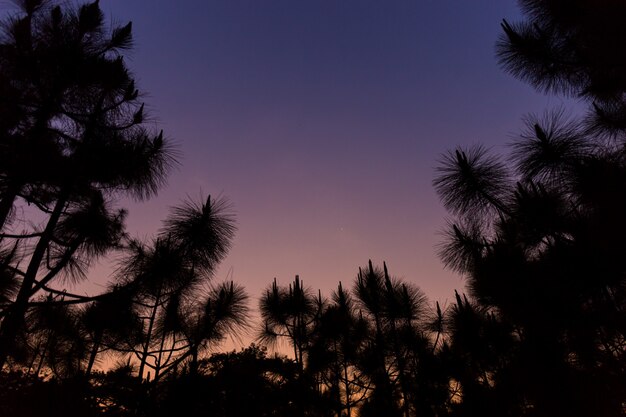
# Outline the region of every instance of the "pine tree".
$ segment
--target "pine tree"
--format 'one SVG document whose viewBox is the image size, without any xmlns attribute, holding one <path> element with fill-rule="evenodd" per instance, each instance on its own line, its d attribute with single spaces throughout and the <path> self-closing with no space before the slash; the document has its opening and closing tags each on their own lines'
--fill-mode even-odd
<svg viewBox="0 0 626 417">
<path fill-rule="evenodd" d="M 626 211 L 625 94 L 626 31 L 621 23 L 626 17 L 624 2 L 558 1 L 520 1 L 521 5 L 527 19 L 520 23 L 502 22 L 504 33 L 497 47 L 503 68 L 541 91 L 581 97 L 590 105 L 586 118 L 567 118 L 562 110 L 552 111 L 542 117 L 527 116 L 525 129 L 513 145 L 509 161 L 489 154 L 484 148 L 457 149 L 443 156 L 434 185 L 447 208 L 456 216 L 440 253 L 445 263 L 466 275 L 471 293 L 488 316 L 500 322 L 518 342 L 513 351 L 504 348 L 498 354 L 505 365 L 488 376 L 487 391 L 520 393 L 506 409 L 524 415 L 620 416 L 626 395 L 624 359 L 626 265 L 623 261 Z M 464 391 L 479 386 L 482 377 L 467 378 Z M 476 332 L 474 338 L 486 347 L 495 342 Z M 467 303 L 458 301 L 458 309 Z"/>
<path fill-rule="evenodd" d="M 19 288 L 2 309 L 3 318 L 0 328 L 0 365 L 5 363 L 15 339 L 24 325 L 24 318 L 31 300 L 43 292 L 54 292 L 49 285 L 61 278 L 82 279 L 91 262 L 119 244 L 124 235 L 125 211 L 113 207 L 112 201 L 123 194 L 142 199 L 153 195 L 162 184 L 173 160 L 171 150 L 163 135 L 151 132 L 143 125 L 146 117 L 134 80 L 123 59 L 123 53 L 132 46 L 131 23 L 109 31 L 97 1 L 77 7 L 56 5 L 43 0 L 19 1 L 20 11 L 5 21 L 6 30 L 0 42 L 0 89 L 6 90 L 8 95 L 2 97 L 0 107 L 7 116 L 0 127 L 0 210 L 1 244 L 13 257 L 3 259 L 3 274 L 12 274 Z M 16 207 L 27 205 L 39 210 L 43 223 L 30 230 L 22 230 L 20 222 L 12 222 Z"/>
</svg>

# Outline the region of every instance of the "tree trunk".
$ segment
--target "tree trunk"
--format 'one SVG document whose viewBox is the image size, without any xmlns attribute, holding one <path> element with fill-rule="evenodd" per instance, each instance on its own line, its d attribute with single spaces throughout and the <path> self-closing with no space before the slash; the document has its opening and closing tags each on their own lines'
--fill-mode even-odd
<svg viewBox="0 0 626 417">
<path fill-rule="evenodd" d="M 348 366 L 344 354 L 343 367 L 345 382 L 345 387 L 346 403 L 347 417 L 351 417 L 351 392 L 349 384 Z"/>
<path fill-rule="evenodd" d="M 191 360 L 189 368 L 190 374 L 192 376 L 197 376 L 198 372 L 198 349 L 197 345 L 193 344 L 191 348 Z"/>
<path fill-rule="evenodd" d="M 143 349 L 142 356 L 140 362 L 140 367 L 138 373 L 139 378 L 143 380 L 143 374 L 148 357 L 148 353 L 151 340 L 151 337 L 158 308 L 160 301 L 160 289 L 158 289 L 156 297 L 154 306 L 149 320 L 149 324 L 145 343 Z"/>
<path fill-rule="evenodd" d="M 65 190 L 58 199 L 48 221 L 46 227 L 39 240 L 31 258 L 25 274 L 18 294 L 12 305 L 8 308 L 8 312 L 0 328 L 0 368 L 2 368 L 6 362 L 10 351 L 10 347 L 13 343 L 20 329 L 23 324 L 25 315 L 28 308 L 28 302 L 32 293 L 32 289 L 36 279 L 40 266 L 50 242 L 53 237 L 54 231 L 60 219 L 69 197 L 69 190 Z"/>
<path fill-rule="evenodd" d="M 402 406 L 403 412 L 405 417 L 410 417 L 410 403 L 409 399 L 410 395 L 410 388 L 406 373 L 406 362 L 399 343 L 395 321 L 392 320 L 392 332 L 394 336 L 394 354 L 396 357 L 396 361 L 399 381 L 402 392 L 403 403 Z"/>
<path fill-rule="evenodd" d="M 94 365 L 97 354 L 102 340 L 103 333 L 101 330 L 96 332 L 94 336 L 93 345 L 91 351 L 89 361 L 85 373 L 86 376 L 89 377 L 91 373 L 93 365 Z"/>
<path fill-rule="evenodd" d="M 155 374 L 154 381 L 158 381 L 160 373 L 161 369 L 161 365 L 163 356 L 163 352 L 166 336 L 165 332 L 163 332 L 161 339 L 160 346 L 156 363 L 155 370 Z M 167 363 L 167 359 L 166 358 L 165 363 Z"/>
</svg>

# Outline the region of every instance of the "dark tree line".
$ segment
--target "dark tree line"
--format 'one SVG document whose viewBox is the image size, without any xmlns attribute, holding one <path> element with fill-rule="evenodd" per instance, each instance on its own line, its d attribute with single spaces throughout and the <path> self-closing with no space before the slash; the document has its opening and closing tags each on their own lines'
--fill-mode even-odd
<svg viewBox="0 0 626 417">
<path fill-rule="evenodd" d="M 371 261 L 329 295 L 314 291 L 298 277 L 284 287 L 274 280 L 259 298 L 260 323 L 250 324 L 246 292 L 233 282 L 213 283 L 216 267 L 227 254 L 235 233 L 235 219 L 226 199 L 187 200 L 173 208 L 154 238 L 143 240 L 128 237 L 124 227 L 125 211 L 117 205 L 120 198 L 146 199 L 158 191 L 176 157 L 169 139 L 147 128 L 143 102 L 122 56 L 132 45 L 132 24 L 108 29 L 97 1 L 77 7 L 41 0 L 19 0 L 19 11 L 4 21 L 0 47 L 0 415 L 161 416 L 383 416 L 422 417 L 505 416 L 517 417 L 570 416 L 618 416 L 626 414 L 626 265 L 623 260 L 626 247 L 626 53 L 626 7 L 619 1 L 520 0 L 526 19 L 518 23 L 503 22 L 496 53 L 505 70 L 543 92 L 573 96 L 589 106 L 586 115 L 570 117 L 561 109 L 525 118 L 525 128 L 506 157 L 492 155 L 485 147 L 458 148 L 443 155 L 433 184 L 452 217 L 439 253 L 447 266 L 466 276 L 468 295 L 456 293 L 451 306 L 431 305 L 416 285 L 397 279 Z M 73 294 L 66 288 L 86 278 L 93 261 L 113 254 L 119 261 L 106 291 L 92 296 Z M 220 341 L 243 333 L 256 332 L 256 343 L 238 352 L 214 353 Z M 283 346 L 290 355 L 269 355 L 266 348 Z"/>
</svg>

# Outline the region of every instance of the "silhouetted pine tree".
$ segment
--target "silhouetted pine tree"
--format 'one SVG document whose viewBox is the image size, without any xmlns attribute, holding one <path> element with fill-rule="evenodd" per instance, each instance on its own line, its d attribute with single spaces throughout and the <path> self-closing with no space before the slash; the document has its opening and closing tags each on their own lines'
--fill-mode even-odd
<svg viewBox="0 0 626 417">
<path fill-rule="evenodd" d="M 340 283 L 337 289 L 332 295 L 331 300 L 326 304 L 312 335 L 307 366 L 307 371 L 315 376 L 323 386 L 323 393 L 329 400 L 329 408 L 335 411 L 337 416 L 353 416 L 353 412 L 368 394 L 367 379 L 358 367 L 359 357 L 366 345 L 371 328 L 362 315 L 358 314 L 354 301 L 349 292 L 345 291 Z"/>
<path fill-rule="evenodd" d="M 247 318 L 246 296 L 242 288 L 231 283 L 216 286 L 203 293 L 213 276 L 216 266 L 226 255 L 235 231 L 234 217 L 230 212 L 230 206 L 225 199 L 213 199 L 209 196 L 205 203 L 199 204 L 188 201 L 172 210 L 157 238 L 149 245 L 136 241 L 131 244 L 119 272 L 121 282 L 133 288 L 135 295 L 134 301 L 143 319 L 143 336 L 139 346 L 127 346 L 139 361 L 138 376 L 143 379 L 146 367 L 151 368 L 155 379 L 183 364 L 184 360 L 190 359 L 190 366 L 196 369 L 200 350 L 208 344 L 213 344 L 244 325 Z"/>
<path fill-rule="evenodd" d="M 85 375 L 90 376 L 99 354 L 116 349 L 129 343 L 137 343 L 141 335 L 141 321 L 134 301 L 132 292 L 122 288 L 113 288 L 107 297 L 95 301 L 84 308 L 80 316 L 81 326 L 86 334 L 89 345 L 89 356 L 85 370 Z"/>
<path fill-rule="evenodd" d="M 306 354 L 310 344 L 311 336 L 322 312 L 324 301 L 320 295 L 316 298 L 309 288 L 304 287 L 303 283 L 297 275 L 293 282 L 286 287 L 280 287 L 275 280 L 262 296 L 260 302 L 260 309 L 262 320 L 262 328 L 258 337 L 259 341 L 272 345 L 285 338 L 293 349 L 294 359 L 299 365 L 302 370 L 305 366 Z"/>
<path fill-rule="evenodd" d="M 6 29 L 0 42 L 0 83 L 9 96 L 0 105 L 8 113 L 0 132 L 0 218 L 2 245 L 8 250 L 16 250 L 16 262 L 4 266 L 19 280 L 19 290 L 3 308 L 3 319 L 0 328 L 0 365 L 5 363 L 16 335 L 22 330 L 29 302 L 41 292 L 51 292 L 48 286 L 62 276 L 79 279 L 92 261 L 118 244 L 123 234 L 124 211 L 113 208 L 110 202 L 116 195 L 125 194 L 141 199 L 153 195 L 163 182 L 173 156 L 162 134 L 154 135 L 144 127 L 145 114 L 133 79 L 122 58 L 122 53 L 132 45 L 131 24 L 109 31 L 97 1 L 78 7 L 61 7 L 45 0 L 19 1 L 20 12 L 5 20 Z M 27 231 L 12 228 L 10 221 L 14 206 L 25 203 L 37 208 L 45 219 L 43 224 Z"/>
<path fill-rule="evenodd" d="M 484 148 L 458 149 L 443 156 L 435 185 L 445 205 L 456 217 L 441 252 L 447 265 L 464 273 L 479 309 L 468 309 L 473 304 L 459 299 L 453 316 L 474 310 L 487 321 L 462 338 L 452 333 L 451 346 L 461 346 L 455 354 L 469 354 L 477 367 L 489 372 L 483 377 L 467 375 L 461 383 L 463 404 L 470 416 L 477 411 L 473 407 L 492 393 L 515 390 L 516 395 L 508 397 L 505 410 L 512 415 L 546 416 L 559 414 L 616 416 L 624 413 L 622 405 L 626 398 L 624 337 L 626 266 L 623 262 L 626 202 L 626 160 L 624 150 L 624 94 L 626 90 L 624 72 L 626 33 L 619 22 L 626 18 L 626 9 L 621 2 L 561 1 L 520 1 L 528 20 L 518 24 L 503 23 L 504 35 L 497 49 L 505 69 L 543 91 L 571 94 L 590 101 L 590 114 L 582 120 L 567 119 L 561 110 L 542 117 L 528 116 L 526 130 L 513 145 L 511 164 L 489 154 Z M 489 321 L 500 331 L 509 327 L 514 346 L 487 351 L 499 338 L 485 333 Z M 479 358 L 496 354 L 501 364 L 485 366 Z M 498 407 L 495 398 L 490 406 Z"/>
</svg>

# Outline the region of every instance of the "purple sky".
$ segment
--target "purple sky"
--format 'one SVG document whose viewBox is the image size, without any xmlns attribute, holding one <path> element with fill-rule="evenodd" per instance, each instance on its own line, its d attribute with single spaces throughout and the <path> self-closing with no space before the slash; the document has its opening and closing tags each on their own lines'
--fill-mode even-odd
<svg viewBox="0 0 626 417">
<path fill-rule="evenodd" d="M 359 267 L 371 259 L 377 263 L 387 262 L 391 273 L 420 286 L 433 301 L 450 302 L 455 288 L 463 288 L 462 278 L 443 268 L 435 253 L 446 215 L 431 185 L 438 155 L 459 144 L 483 143 L 501 152 L 521 126 L 521 116 L 560 104 L 561 100 L 538 95 L 531 88 L 503 73 L 498 67 L 493 53 L 502 18 L 516 20 L 519 16 L 515 1 L 489 0 L 224 0 L 218 1 L 108 0 L 100 2 L 107 15 L 120 24 L 132 20 L 136 46 L 129 59 L 156 125 L 179 144 L 181 165 L 157 198 L 143 204 L 130 204 L 129 232 L 145 237 L 158 229 L 169 208 L 184 198 L 223 194 L 230 199 L 236 209 L 239 229 L 231 252 L 218 273 L 217 280 L 225 279 L 231 268 L 234 280 L 245 285 L 256 307 L 258 294 L 275 278 L 286 284 L 298 273 L 307 285 L 329 294 L 339 281 L 352 283 Z"/>
</svg>

